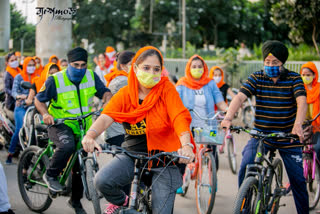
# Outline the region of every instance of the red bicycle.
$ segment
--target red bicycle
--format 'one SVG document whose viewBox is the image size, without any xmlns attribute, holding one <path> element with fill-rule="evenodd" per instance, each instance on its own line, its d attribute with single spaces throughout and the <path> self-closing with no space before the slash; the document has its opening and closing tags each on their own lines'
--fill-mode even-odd
<svg viewBox="0 0 320 214">
<path fill-rule="evenodd" d="M 189 187 L 191 180 L 195 180 L 196 196 L 196 202 L 197 206 L 198 214 L 209 214 L 212 212 L 214 205 L 217 186 L 216 158 L 216 145 L 221 145 L 224 138 L 224 134 L 218 123 L 217 118 L 219 116 L 221 116 L 222 112 L 217 112 L 214 116 L 210 118 L 206 118 L 201 116 L 194 110 L 190 110 L 198 117 L 204 121 L 204 127 L 197 127 L 193 129 L 195 141 L 197 145 L 197 153 L 196 157 L 195 162 L 187 165 L 183 179 L 183 185 L 182 187 L 183 193 L 180 195 L 185 196 Z"/>
</svg>

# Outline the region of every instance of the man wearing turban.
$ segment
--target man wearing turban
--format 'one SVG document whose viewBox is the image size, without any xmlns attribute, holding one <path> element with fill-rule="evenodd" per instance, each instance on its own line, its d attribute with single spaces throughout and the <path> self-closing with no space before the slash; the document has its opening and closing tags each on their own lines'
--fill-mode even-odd
<svg viewBox="0 0 320 214">
<path fill-rule="evenodd" d="M 95 95 L 106 103 L 112 96 L 110 90 L 106 88 L 97 75 L 92 71 L 87 68 L 87 62 L 88 56 L 87 51 L 82 48 L 78 47 L 69 51 L 67 55 L 68 59 L 68 67 L 64 70 L 48 77 L 45 83 L 40 90 L 35 99 L 35 105 L 37 109 L 43 117 L 44 124 L 51 125 L 48 129 L 49 138 L 57 146 L 51 160 L 49 167 L 43 177 L 50 190 L 56 192 L 61 192 L 63 189 L 57 178 L 58 176 L 66 166 L 70 157 L 76 149 L 77 142 L 74 140 L 80 136 L 79 124 L 75 121 L 67 121 L 63 124 L 54 125 L 54 119 L 58 118 L 73 117 L 80 116 L 91 112 L 93 99 Z M 83 194 L 83 185 L 81 180 L 81 176 L 79 172 L 79 164 L 77 160 L 73 168 L 72 179 L 72 185 L 73 185 L 71 198 L 68 202 L 70 206 L 74 209 L 76 214 L 86 214 L 80 202 Z M 87 131 L 92 122 L 92 118 L 87 118 L 85 126 Z M 45 103 L 50 101 L 49 108 Z"/>
<path fill-rule="evenodd" d="M 225 118 L 220 125 L 229 129 L 232 120 L 235 114 L 246 99 L 252 95 L 256 96 L 256 105 L 254 129 L 261 132 L 266 133 L 282 132 L 295 134 L 299 136 L 300 142 L 297 140 L 293 141 L 282 139 L 265 139 L 265 151 L 279 149 L 280 155 L 284 163 L 289 179 L 296 207 L 297 213 L 309 213 L 309 202 L 305 179 L 303 175 L 301 142 L 303 138 L 303 133 L 302 124 L 305 118 L 307 108 L 306 97 L 306 93 L 303 82 L 299 74 L 288 70 L 284 66 L 288 56 L 288 50 L 284 44 L 278 41 L 273 40 L 264 42 L 262 49 L 264 64 L 263 70 L 254 72 L 242 86 L 239 93 L 233 98 Z M 245 147 L 242 153 L 243 156 L 239 172 L 238 182 L 240 187 L 245 177 L 246 165 L 254 163 L 257 149 L 257 139 L 251 138 Z"/>
</svg>

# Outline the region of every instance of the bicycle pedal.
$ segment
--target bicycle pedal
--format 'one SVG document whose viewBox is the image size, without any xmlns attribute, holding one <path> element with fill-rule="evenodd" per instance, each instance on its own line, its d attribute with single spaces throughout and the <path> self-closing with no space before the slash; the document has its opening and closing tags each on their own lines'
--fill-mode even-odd
<svg viewBox="0 0 320 214">
<path fill-rule="evenodd" d="M 49 190 L 49 196 L 53 199 L 57 197 L 58 195 L 58 193 L 51 190 Z"/>
</svg>

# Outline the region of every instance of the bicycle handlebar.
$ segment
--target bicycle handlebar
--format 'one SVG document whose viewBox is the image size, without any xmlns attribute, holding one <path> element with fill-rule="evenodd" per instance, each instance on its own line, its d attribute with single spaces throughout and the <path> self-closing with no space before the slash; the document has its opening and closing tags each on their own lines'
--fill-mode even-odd
<svg viewBox="0 0 320 214">
<path fill-rule="evenodd" d="M 230 129 L 230 131 L 234 131 L 237 133 L 239 133 L 241 131 L 245 132 L 255 137 L 262 138 L 276 138 L 287 139 L 291 139 L 296 140 L 300 138 L 296 135 L 289 133 L 282 132 L 270 133 L 266 133 L 260 132 L 256 130 L 252 129 L 252 130 L 241 127 L 233 126 L 231 126 Z"/>
<path fill-rule="evenodd" d="M 178 153 L 176 152 L 161 152 L 156 154 L 152 156 L 148 156 L 148 154 L 147 153 L 143 153 L 135 152 L 137 154 L 133 154 L 133 152 L 130 152 L 123 148 L 118 146 L 107 144 L 102 145 L 100 144 L 101 149 L 102 147 L 102 152 L 99 153 L 105 153 L 112 154 L 114 155 L 123 153 L 134 159 L 145 160 L 151 160 L 156 159 L 161 156 L 169 156 L 173 158 L 180 158 L 188 160 L 190 159 L 189 157 L 178 155 Z"/>
<path fill-rule="evenodd" d="M 194 113 L 199 119 L 207 121 L 209 120 L 213 120 L 217 118 L 218 116 L 222 116 L 223 115 L 227 113 L 223 111 L 217 111 L 214 115 L 213 117 L 209 118 L 201 116 L 198 112 L 192 109 L 189 109 L 190 112 L 194 112 Z"/>
<path fill-rule="evenodd" d="M 320 116 L 320 111 L 313 119 L 305 121 L 303 125 L 312 125 L 310 124 L 314 121 Z"/>
<path fill-rule="evenodd" d="M 90 116 L 93 115 L 99 116 L 101 112 L 101 110 L 97 110 L 99 111 L 90 112 L 84 115 L 74 117 L 58 118 L 54 119 L 54 125 L 62 124 L 64 121 L 68 120 L 73 121 L 78 120 L 76 121 L 85 119 Z M 44 121 L 41 121 L 41 124 L 44 124 Z"/>
</svg>

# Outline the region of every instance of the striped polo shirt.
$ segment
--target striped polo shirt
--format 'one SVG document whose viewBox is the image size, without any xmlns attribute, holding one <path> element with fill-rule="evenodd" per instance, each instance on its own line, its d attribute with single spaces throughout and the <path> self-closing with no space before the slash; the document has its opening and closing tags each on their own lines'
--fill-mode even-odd
<svg viewBox="0 0 320 214">
<path fill-rule="evenodd" d="M 248 97 L 255 95 L 256 97 L 256 106 L 255 121 L 254 125 L 256 130 L 268 133 L 275 132 L 291 132 L 295 121 L 297 109 L 296 98 L 300 96 L 306 96 L 306 93 L 303 82 L 299 74 L 291 71 L 286 70 L 280 77 L 276 83 L 262 71 L 256 72 L 250 75 L 247 81 L 243 85 L 240 90 L 243 93 Z"/>
</svg>

